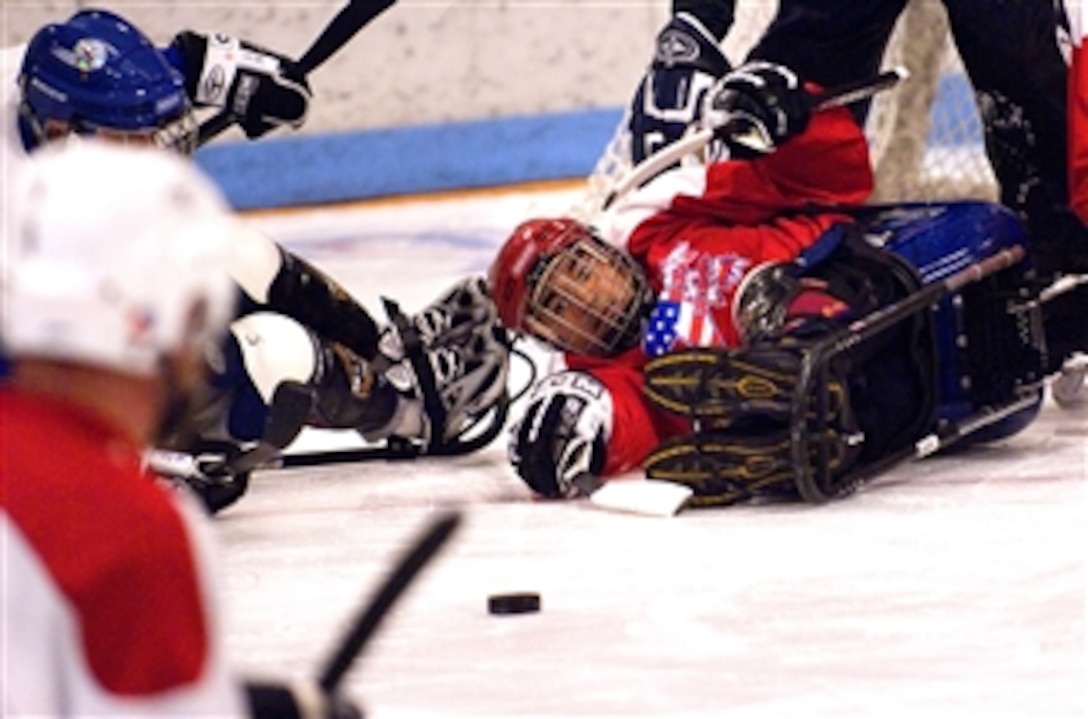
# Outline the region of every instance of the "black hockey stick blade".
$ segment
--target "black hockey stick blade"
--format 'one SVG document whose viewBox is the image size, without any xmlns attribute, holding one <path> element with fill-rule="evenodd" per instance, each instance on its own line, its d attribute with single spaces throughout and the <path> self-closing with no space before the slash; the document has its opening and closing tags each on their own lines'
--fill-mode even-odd
<svg viewBox="0 0 1088 719">
<path fill-rule="evenodd" d="M 378 591 L 355 620 L 336 651 L 329 659 L 319 676 L 319 684 L 326 693 L 332 694 L 360 654 L 365 645 L 398 598 L 420 571 L 452 535 L 462 522 L 461 512 L 448 510 L 438 516 L 398 563 Z"/>
<path fill-rule="evenodd" d="M 359 31 L 380 14 L 393 5 L 396 0 L 350 0 L 347 6 L 339 11 L 304 53 L 297 63 L 297 68 L 304 78 L 350 41 Z M 236 119 L 233 113 L 228 110 L 224 110 L 202 122 L 199 128 L 197 146 L 202 146 L 232 126 Z"/>
<path fill-rule="evenodd" d="M 224 110 L 214 115 L 201 123 L 198 129 L 197 147 L 201 147 L 231 127 L 235 122 L 235 116 L 229 111 Z"/>
</svg>

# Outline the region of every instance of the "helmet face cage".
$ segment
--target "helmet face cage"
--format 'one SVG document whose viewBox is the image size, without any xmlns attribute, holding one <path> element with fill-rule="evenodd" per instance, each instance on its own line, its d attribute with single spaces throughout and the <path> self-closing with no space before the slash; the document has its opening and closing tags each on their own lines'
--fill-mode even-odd
<svg viewBox="0 0 1088 719">
<path fill-rule="evenodd" d="M 162 126 L 154 134 L 154 143 L 161 148 L 175 151 L 184 155 L 191 155 L 197 148 L 199 136 L 199 124 L 191 109 L 186 109 L 183 115 L 177 119 Z"/>
<path fill-rule="evenodd" d="M 173 120 L 163 122 L 160 126 L 143 130 L 120 129 L 102 126 L 98 127 L 77 119 L 70 128 L 79 135 L 90 135 L 113 142 L 124 144 L 156 146 L 162 149 L 171 150 L 183 155 L 191 155 L 197 148 L 199 132 L 199 124 L 191 109 L 186 108 L 180 116 Z"/>
<path fill-rule="evenodd" d="M 122 145 L 155 147 L 176 152 L 182 155 L 191 155 L 197 148 L 199 132 L 199 124 L 192 112 L 187 112 L 181 117 L 158 128 L 140 131 L 122 130 L 105 127 L 96 127 L 76 120 L 69 128 L 68 138 L 73 135 L 91 137 Z M 45 141 L 47 137 L 42 135 L 41 140 Z"/>
<path fill-rule="evenodd" d="M 524 323 L 526 331 L 564 351 L 589 356 L 613 356 L 635 345 L 641 335 L 644 312 L 650 296 L 644 273 L 628 255 L 591 235 L 586 235 L 563 248 L 542 262 L 531 282 Z"/>
</svg>

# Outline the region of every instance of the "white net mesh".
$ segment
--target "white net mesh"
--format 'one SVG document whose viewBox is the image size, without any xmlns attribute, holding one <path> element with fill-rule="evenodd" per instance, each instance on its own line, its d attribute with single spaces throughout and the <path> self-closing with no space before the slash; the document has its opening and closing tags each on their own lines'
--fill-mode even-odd
<svg viewBox="0 0 1088 719">
<path fill-rule="evenodd" d="M 900 19 L 888 48 L 884 63 L 905 66 L 911 73 L 910 79 L 899 87 L 876 98 L 866 129 L 872 146 L 877 178 L 875 200 L 997 199 L 996 181 L 984 151 L 981 124 L 975 104 L 973 91 L 948 30 L 946 15 L 941 0 L 911 0 Z"/>
</svg>

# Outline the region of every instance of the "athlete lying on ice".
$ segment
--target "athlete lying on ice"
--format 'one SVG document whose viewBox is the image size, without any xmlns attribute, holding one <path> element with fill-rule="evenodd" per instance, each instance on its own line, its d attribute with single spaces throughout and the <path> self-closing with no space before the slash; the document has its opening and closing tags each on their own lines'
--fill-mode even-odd
<svg viewBox="0 0 1088 719">
<path fill-rule="evenodd" d="M 534 491 L 548 497 L 577 496 L 577 480 L 586 474 L 609 477 L 643 466 L 649 475 L 691 485 L 695 504 L 724 504 L 765 495 L 822 499 L 838 495 L 912 448 L 918 439 L 996 406 L 1009 418 L 987 429 L 991 438 L 1019 430 L 1036 412 L 1045 357 L 1043 339 L 1031 330 L 1035 309 L 985 314 L 995 298 L 1024 284 L 1023 231 L 1011 213 L 984 203 L 860 211 L 873 186 L 865 137 L 846 108 L 810 113 L 806 87 L 785 67 L 753 63 L 727 75 L 710 93 L 704 126 L 730 129 L 718 138 L 730 155 L 708 164 L 671 170 L 619 200 L 591 225 L 566 218 L 533 219 L 519 226 L 501 249 L 489 273 L 493 295 L 506 325 L 563 351 L 566 367 L 539 382 L 511 436 L 510 455 L 514 468 Z M 962 291 L 962 303 L 945 302 L 942 312 L 907 311 L 902 321 L 849 338 L 842 351 L 820 348 L 858 322 L 975 262 L 985 261 L 1001 272 Z"/>
</svg>

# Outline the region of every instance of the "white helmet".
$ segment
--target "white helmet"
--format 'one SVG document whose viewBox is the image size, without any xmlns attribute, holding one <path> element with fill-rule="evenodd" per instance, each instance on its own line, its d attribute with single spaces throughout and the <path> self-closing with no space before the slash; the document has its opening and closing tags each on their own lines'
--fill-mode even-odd
<svg viewBox="0 0 1088 719">
<path fill-rule="evenodd" d="M 142 375 L 155 374 L 161 354 L 181 345 L 205 341 L 223 330 L 233 304 L 233 287 L 225 269 L 229 236 L 235 224 L 220 193 L 189 161 L 157 149 L 139 149 L 91 140 L 43 148 L 21 164 L 5 193 L 3 253 L 0 257 L 0 287 L 4 351 L 15 357 L 26 355 L 64 359 Z"/>
</svg>

